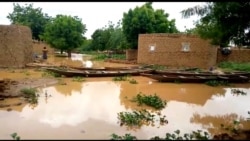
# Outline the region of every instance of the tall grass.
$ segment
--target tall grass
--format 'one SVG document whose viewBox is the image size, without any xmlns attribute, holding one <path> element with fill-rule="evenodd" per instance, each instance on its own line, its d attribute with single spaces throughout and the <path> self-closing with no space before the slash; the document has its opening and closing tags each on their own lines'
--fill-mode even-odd
<svg viewBox="0 0 250 141">
<path fill-rule="evenodd" d="M 126 60 L 126 55 L 124 54 L 111 54 L 110 56 L 106 54 L 95 54 L 93 58 L 93 60 L 98 60 L 113 59 L 122 60 Z"/>
<path fill-rule="evenodd" d="M 250 63 L 243 63 L 229 62 L 222 62 L 218 64 L 218 67 L 229 70 L 230 70 L 245 71 L 250 72 Z"/>
</svg>

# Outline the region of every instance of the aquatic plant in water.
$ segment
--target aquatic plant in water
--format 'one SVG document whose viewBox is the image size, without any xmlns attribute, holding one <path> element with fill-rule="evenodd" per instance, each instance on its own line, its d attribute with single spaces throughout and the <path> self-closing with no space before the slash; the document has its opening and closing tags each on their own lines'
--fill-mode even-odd
<svg viewBox="0 0 250 141">
<path fill-rule="evenodd" d="M 136 127 L 134 126 L 139 127 L 143 125 L 143 124 L 150 125 L 148 124 L 154 125 L 156 114 L 152 114 L 146 110 L 144 108 L 143 110 L 128 112 L 119 112 L 118 114 L 118 118 L 120 125 L 120 126 L 127 125 L 125 126 Z M 167 116 L 163 115 L 165 116 L 159 117 L 161 125 L 169 122 L 164 118 Z"/>
<path fill-rule="evenodd" d="M 111 80 L 116 81 L 127 81 L 127 76 L 117 76 L 119 77 L 115 77 Z"/>
<path fill-rule="evenodd" d="M 175 133 L 167 133 L 166 132 L 165 137 L 162 138 L 158 136 L 153 137 L 148 140 L 207 140 L 211 139 L 208 133 L 208 132 L 200 130 L 194 131 L 193 131 L 190 133 L 185 133 L 182 137 L 180 134 L 180 130 L 176 130 L 176 131 L 173 132 Z M 113 133 L 111 136 L 112 137 L 111 140 L 137 140 L 136 136 L 134 136 L 130 134 L 125 134 L 125 136 L 120 136 L 116 134 Z"/>
<path fill-rule="evenodd" d="M 20 136 L 19 137 L 17 133 L 12 133 L 10 136 L 15 140 L 20 140 L 21 139 Z"/>
<path fill-rule="evenodd" d="M 211 80 L 204 83 L 210 86 L 216 87 L 217 86 L 229 86 L 230 85 L 228 81 L 221 81 L 215 80 Z"/>
<path fill-rule="evenodd" d="M 232 87 L 231 92 L 233 95 L 246 95 L 247 93 L 242 90 L 237 89 L 233 88 Z"/>
<path fill-rule="evenodd" d="M 20 90 L 22 94 L 23 92 L 24 96 L 28 101 L 29 102 L 32 104 L 37 104 L 38 103 L 38 99 L 39 95 L 36 94 L 37 90 L 38 89 L 32 88 L 24 88 Z"/>
<path fill-rule="evenodd" d="M 175 132 L 171 134 L 172 133 L 166 133 L 165 138 L 161 138 L 158 136 L 156 136 L 149 139 L 151 140 L 209 140 L 209 136 L 208 132 L 204 131 L 202 133 L 202 130 L 192 131 L 192 133 L 185 133 L 182 137 L 180 134 L 180 130 L 175 130 L 177 131 L 173 131 Z"/>
<path fill-rule="evenodd" d="M 132 84 L 138 84 L 138 83 L 135 79 L 131 79 L 128 81 Z"/>
<path fill-rule="evenodd" d="M 57 73 L 49 71 L 45 71 L 42 73 L 42 77 L 61 77 L 61 75 Z"/>
<path fill-rule="evenodd" d="M 111 138 L 112 136 L 111 140 L 137 140 L 137 139 L 134 135 L 133 137 L 130 133 L 128 134 L 123 135 L 125 136 L 120 136 L 116 134 L 112 133 L 114 134 L 111 134 Z"/>
<path fill-rule="evenodd" d="M 234 120 L 232 125 L 228 126 L 226 126 L 223 124 L 221 124 L 221 128 L 225 130 L 231 132 L 229 133 L 238 134 L 240 130 L 240 122 L 236 120 Z"/>
<path fill-rule="evenodd" d="M 166 100 L 162 100 L 160 97 L 155 94 L 151 95 L 147 95 L 143 94 L 141 92 L 139 93 L 134 97 L 133 98 L 131 101 L 133 102 L 137 102 L 138 104 L 138 106 L 145 105 L 152 107 L 158 110 L 161 109 L 165 108 L 166 104 L 167 104 Z"/>
<path fill-rule="evenodd" d="M 75 76 L 74 78 L 73 76 L 73 81 L 80 82 L 82 82 L 86 80 L 84 78 L 79 76 Z"/>
</svg>

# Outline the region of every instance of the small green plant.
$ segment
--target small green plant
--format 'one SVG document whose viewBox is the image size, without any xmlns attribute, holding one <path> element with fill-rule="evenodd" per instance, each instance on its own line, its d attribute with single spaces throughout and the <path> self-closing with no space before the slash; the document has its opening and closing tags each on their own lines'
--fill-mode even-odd
<svg viewBox="0 0 250 141">
<path fill-rule="evenodd" d="M 181 83 L 181 80 L 174 80 L 174 83 L 179 84 Z"/>
<path fill-rule="evenodd" d="M 184 136 L 180 136 L 180 130 L 175 130 L 177 131 L 173 131 L 175 132 L 171 134 L 172 133 L 166 133 L 165 138 L 161 138 L 158 136 L 156 136 L 149 139 L 152 140 L 209 140 L 209 136 L 208 132 L 204 131 L 203 134 L 201 130 L 193 131 L 191 132 L 193 133 L 185 133 Z"/>
<path fill-rule="evenodd" d="M 34 71 L 39 72 L 44 71 L 40 68 L 35 68 Z"/>
<path fill-rule="evenodd" d="M 248 115 L 250 116 L 250 111 L 248 111 Z M 248 117 L 247 120 L 250 121 L 250 117 Z"/>
<path fill-rule="evenodd" d="M 17 133 L 12 133 L 10 136 L 15 140 L 20 140 L 21 139 L 20 136 L 19 137 Z"/>
<path fill-rule="evenodd" d="M 93 58 L 90 60 L 101 61 L 107 59 L 109 57 L 105 54 L 95 54 Z"/>
<path fill-rule="evenodd" d="M 113 133 L 111 136 L 112 137 L 111 140 L 137 140 L 137 138 L 129 133 L 130 134 L 125 134 L 124 136 L 120 136 L 116 134 Z"/>
<path fill-rule="evenodd" d="M 27 77 L 28 76 L 31 74 L 27 71 L 29 70 L 24 70 L 26 69 L 22 70 L 21 69 L 20 73 L 24 73 Z"/>
<path fill-rule="evenodd" d="M 131 79 L 128 81 L 132 84 L 138 84 L 138 83 L 135 79 Z"/>
<path fill-rule="evenodd" d="M 141 110 L 141 111 L 123 112 L 118 113 L 118 118 L 120 121 L 120 125 L 123 126 L 121 125 L 132 126 L 141 126 L 144 122 L 145 121 L 150 122 L 148 121 L 153 121 L 154 117 L 155 116 L 149 113 L 149 112 L 145 110 Z"/>
<path fill-rule="evenodd" d="M 110 57 L 113 59 L 122 60 L 126 60 L 126 55 L 124 54 L 112 54 Z"/>
<path fill-rule="evenodd" d="M 78 76 L 74 77 L 73 76 L 73 81 L 80 82 L 82 82 L 86 80 L 82 77 Z"/>
<path fill-rule="evenodd" d="M 127 76 L 117 76 L 119 77 L 115 77 L 111 80 L 116 81 L 127 81 L 128 80 Z"/>
<path fill-rule="evenodd" d="M 118 114 L 118 118 L 120 123 L 120 127 L 121 126 L 125 125 L 130 127 L 133 126 L 133 127 L 135 126 L 139 127 L 143 125 L 143 124 L 150 125 L 148 124 L 154 125 L 154 120 L 156 116 L 156 114 L 152 114 L 148 111 L 144 109 L 143 110 L 128 112 L 119 112 Z M 163 115 L 165 116 L 159 117 L 160 119 L 160 123 L 161 125 L 169 122 L 164 118 L 167 116 Z"/>
<path fill-rule="evenodd" d="M 234 120 L 232 125 L 226 126 L 223 124 L 221 124 L 221 128 L 234 134 L 239 134 L 240 128 L 240 122 L 236 120 Z"/>
<path fill-rule="evenodd" d="M 158 110 L 161 109 L 165 108 L 166 104 L 167 104 L 166 100 L 163 100 L 158 96 L 156 94 L 152 95 L 148 95 L 142 94 L 141 92 L 137 94 L 131 101 L 133 102 L 137 102 L 138 104 L 138 106 L 140 106 L 144 104 L 148 106 L 152 107 Z"/>
<path fill-rule="evenodd" d="M 250 63 L 248 62 L 249 63 L 245 63 L 231 62 L 222 62 L 218 64 L 218 67 L 225 69 L 234 70 L 241 71 L 245 71 L 250 72 Z"/>
<path fill-rule="evenodd" d="M 148 67 L 155 70 L 163 70 L 167 69 L 167 67 L 162 65 L 153 65 L 151 66 Z"/>
<path fill-rule="evenodd" d="M 23 73 L 27 76 L 29 76 L 31 74 L 28 72 Z"/>
<path fill-rule="evenodd" d="M 49 71 L 45 71 L 42 73 L 42 77 L 61 77 L 61 75 L 57 73 Z"/>
<path fill-rule="evenodd" d="M 227 81 L 220 80 L 222 81 L 214 80 L 210 80 L 204 83 L 207 85 L 215 87 L 218 86 L 230 86 L 229 82 Z"/>
<path fill-rule="evenodd" d="M 15 70 L 12 68 L 8 68 L 8 71 L 12 73 L 15 73 Z"/>
<path fill-rule="evenodd" d="M 246 95 L 247 93 L 242 90 L 236 89 L 231 89 L 231 93 L 234 95 Z"/>
<path fill-rule="evenodd" d="M 67 84 L 63 79 L 59 78 L 58 80 L 58 84 L 61 85 L 67 85 Z"/>
<path fill-rule="evenodd" d="M 24 88 L 20 90 L 23 95 L 24 93 L 24 96 L 28 101 L 29 102 L 32 104 L 37 104 L 38 102 L 38 95 L 36 94 L 37 90 L 38 89 L 32 88 Z"/>
<path fill-rule="evenodd" d="M 159 136 L 152 137 L 148 140 L 211 140 L 210 136 L 209 136 L 208 132 L 200 130 L 194 131 L 193 131 L 190 133 L 185 133 L 182 137 L 180 134 L 180 130 L 175 130 L 177 131 L 173 131 L 175 132 L 171 134 L 172 133 L 166 133 L 164 138 L 159 137 Z M 111 136 L 112 137 L 111 140 L 137 140 L 136 136 L 134 136 L 130 134 L 125 134 L 125 136 L 120 136 L 116 134 L 113 133 Z"/>
</svg>

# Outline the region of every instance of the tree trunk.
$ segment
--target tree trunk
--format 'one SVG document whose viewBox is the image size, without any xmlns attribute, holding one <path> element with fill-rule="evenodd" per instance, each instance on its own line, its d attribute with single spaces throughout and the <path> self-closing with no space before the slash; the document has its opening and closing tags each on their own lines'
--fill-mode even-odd
<svg viewBox="0 0 250 141">
<path fill-rule="evenodd" d="M 61 48 L 61 54 L 63 54 L 63 50 Z"/>
<path fill-rule="evenodd" d="M 68 55 L 68 58 L 71 58 L 71 50 L 69 50 L 67 51 Z"/>
</svg>

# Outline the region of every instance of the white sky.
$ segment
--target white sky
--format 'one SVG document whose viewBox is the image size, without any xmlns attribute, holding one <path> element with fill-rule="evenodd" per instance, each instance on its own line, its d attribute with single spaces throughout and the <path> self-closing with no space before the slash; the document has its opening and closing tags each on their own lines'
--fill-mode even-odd
<svg viewBox="0 0 250 141">
<path fill-rule="evenodd" d="M 66 15 L 77 16 L 82 19 L 82 23 L 86 25 L 87 31 L 84 35 L 90 40 L 91 36 L 96 29 L 101 28 L 108 24 L 108 21 L 112 21 L 115 24 L 122 19 L 124 12 L 128 12 L 129 9 L 133 9 L 137 6 L 142 6 L 146 2 L 33 2 L 33 7 L 35 8 L 39 7 L 42 8 L 42 13 L 46 13 L 50 16 L 54 17 L 58 14 L 62 14 Z M 169 14 L 168 20 L 175 19 L 176 21 L 176 26 L 178 30 L 183 31 L 187 28 L 194 28 L 193 21 L 198 19 L 198 17 L 194 16 L 188 19 L 182 19 L 180 11 L 184 9 L 198 5 L 204 4 L 204 2 L 153 2 L 153 9 L 162 9 Z M 6 25 L 10 24 L 10 20 L 6 18 L 8 14 L 13 12 L 13 2 L 1 2 L 0 23 Z M 24 7 L 25 2 L 17 2 Z"/>
</svg>

